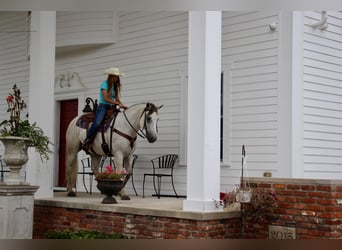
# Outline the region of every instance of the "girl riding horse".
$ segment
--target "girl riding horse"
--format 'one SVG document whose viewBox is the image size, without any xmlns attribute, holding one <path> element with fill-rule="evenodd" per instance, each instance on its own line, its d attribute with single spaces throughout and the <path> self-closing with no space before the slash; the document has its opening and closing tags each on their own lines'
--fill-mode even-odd
<svg viewBox="0 0 342 250">
<path fill-rule="evenodd" d="M 128 108 L 121 102 L 120 98 L 121 84 L 120 77 L 124 77 L 124 73 L 117 68 L 112 67 L 105 70 L 104 73 L 109 75 L 108 76 L 107 80 L 103 81 L 100 86 L 99 105 L 96 111 L 96 115 L 92 124 L 88 131 L 87 136 L 82 145 L 83 150 L 88 153 L 91 145 L 98 129 L 104 118 L 106 114 L 107 110 L 117 105 L 121 108 Z"/>
</svg>

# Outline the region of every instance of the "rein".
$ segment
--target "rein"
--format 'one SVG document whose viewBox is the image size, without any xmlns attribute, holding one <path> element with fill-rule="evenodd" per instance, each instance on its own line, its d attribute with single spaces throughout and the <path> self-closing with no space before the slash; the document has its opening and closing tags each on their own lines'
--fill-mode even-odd
<svg viewBox="0 0 342 250">
<path fill-rule="evenodd" d="M 109 147 L 108 145 L 105 141 L 104 135 L 104 131 L 102 129 L 102 141 L 103 139 L 102 148 L 103 150 L 106 155 L 111 157 L 112 145 L 112 138 L 113 132 L 127 139 L 130 143 L 131 150 L 134 146 L 134 144 L 137 138 L 137 136 L 133 137 L 115 128 L 114 129 L 115 120 L 115 118 L 110 127 L 111 131 L 110 136 L 110 143 Z M 143 131 L 144 128 L 146 131 L 146 113 L 145 116 L 144 121 L 144 125 L 142 129 L 137 130 L 132 124 L 129 120 L 126 114 L 125 110 L 120 111 L 123 113 L 125 118 L 127 122 L 130 126 L 141 138 L 146 139 L 146 135 Z M 146 107 L 141 114 L 138 119 L 140 120 L 144 113 L 148 111 L 147 107 Z"/>
<path fill-rule="evenodd" d="M 142 129 L 136 130 L 136 128 L 132 125 L 127 116 L 125 111 L 124 109 L 123 113 L 126 120 L 130 126 L 137 134 L 138 135 L 142 138 L 144 139 L 146 138 L 146 134 L 144 133 Z M 146 114 L 145 117 L 144 125 L 143 129 L 146 128 Z M 141 114 L 139 118 L 140 119 L 146 110 L 144 110 Z"/>
</svg>

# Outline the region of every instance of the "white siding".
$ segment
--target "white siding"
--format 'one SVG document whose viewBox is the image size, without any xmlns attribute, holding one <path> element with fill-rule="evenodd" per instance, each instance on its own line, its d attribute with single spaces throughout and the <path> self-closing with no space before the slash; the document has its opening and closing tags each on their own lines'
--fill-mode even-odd
<svg viewBox="0 0 342 250">
<path fill-rule="evenodd" d="M 114 66 L 120 67 L 127 75 L 123 80 L 123 101 L 128 105 L 139 102 L 150 101 L 164 106 L 160 113 L 160 120 L 159 125 L 160 135 L 156 144 L 151 144 L 139 139 L 137 153 L 139 157 L 135 170 L 135 178 L 137 189 L 141 194 L 142 186 L 142 174 L 150 168 L 149 159 L 157 155 L 165 153 L 175 153 L 180 154 L 181 146 L 181 106 L 182 100 L 180 70 L 186 70 L 188 43 L 188 12 L 120 12 L 119 17 L 119 39 L 116 44 L 91 46 L 78 46 L 70 47 L 66 50 L 57 50 L 56 61 L 56 75 L 68 72 L 77 72 L 80 76 L 87 89 L 87 95 L 98 98 L 98 84 L 106 78 L 102 71 L 107 67 Z M 229 105 L 225 110 L 229 109 L 229 117 L 225 117 L 224 127 L 231 131 L 231 137 L 227 139 L 231 142 L 228 156 L 230 167 L 222 167 L 221 182 L 223 191 L 238 181 L 241 172 L 241 145 L 245 144 L 247 148 L 249 176 L 260 176 L 264 170 L 277 170 L 277 109 L 278 31 L 270 32 L 268 24 L 278 20 L 278 15 L 274 13 L 250 12 L 223 12 L 223 37 L 222 60 L 223 67 L 231 66 L 231 80 L 229 84 L 230 94 L 224 98 L 229 98 Z M 185 194 L 186 168 L 181 167 L 176 170 L 176 186 L 180 194 Z M 57 12 L 57 25 L 64 21 L 63 13 Z M 57 33 L 57 41 L 61 38 L 62 34 Z M 147 186 L 147 192 L 151 192 L 151 186 Z M 171 184 L 166 191 L 171 193 Z M 85 21 L 78 24 L 84 27 Z M 97 17 L 100 19 L 105 15 L 101 15 Z"/>
<path fill-rule="evenodd" d="M 106 76 L 102 71 L 111 66 L 119 67 L 126 75 L 122 80 L 123 85 L 122 94 L 122 100 L 127 105 L 142 102 L 152 102 L 158 105 L 164 104 L 164 107 L 160 110 L 159 135 L 157 143 L 151 144 L 139 138 L 136 152 L 139 156 L 135 169 L 135 181 L 138 192 L 142 194 L 142 174 L 151 168 L 149 160 L 158 155 L 166 153 L 180 153 L 180 114 L 181 80 L 179 71 L 183 65 L 187 63 L 188 37 L 188 17 L 187 12 L 121 12 L 119 16 L 119 40 L 114 44 L 103 46 L 84 47 L 63 53 L 58 53 L 56 59 L 56 75 L 68 72 L 77 72 L 88 90 L 87 95 L 98 99 L 98 88 L 101 81 L 105 80 Z M 185 194 L 186 168 L 176 168 L 176 186 L 180 194 Z M 147 186 L 147 193 L 152 191 L 151 180 Z M 169 184 L 163 192 L 171 192 L 172 188 Z"/>
<path fill-rule="evenodd" d="M 71 46 L 66 50 L 57 49 L 56 58 L 56 75 L 77 71 L 87 89 L 87 95 L 98 99 L 98 86 L 105 77 L 103 70 L 111 66 L 120 67 L 126 74 L 123 83 L 122 99 L 127 105 L 149 101 L 164 106 L 160 113 L 159 131 L 160 135 L 156 144 L 150 144 L 139 138 L 137 153 L 139 157 L 135 170 L 135 178 L 137 190 L 142 193 L 142 176 L 150 167 L 150 159 L 157 155 L 165 153 L 179 153 L 185 143 L 181 137 L 184 124 L 181 116 L 184 102 L 182 90 L 186 89 L 181 81 L 180 70 L 186 72 L 188 45 L 188 12 L 142 12 L 119 12 L 119 40 L 115 43 L 86 46 Z M 222 68 L 224 72 L 225 112 L 224 122 L 225 140 L 225 162 L 221 169 L 221 190 L 225 191 L 238 182 L 241 174 L 241 146 L 245 144 L 247 152 L 247 166 L 249 176 L 261 176 L 264 171 L 271 171 L 275 177 L 279 172 L 279 68 L 281 46 L 280 39 L 281 25 L 278 13 L 254 12 L 223 12 L 222 29 Z M 303 82 L 298 84 L 303 85 L 303 155 L 304 177 L 315 178 L 342 178 L 342 100 L 341 74 L 342 58 L 342 13 L 328 11 L 328 26 L 326 30 L 314 29 L 310 25 L 321 18 L 320 12 L 304 12 L 303 31 Z M 21 87 L 24 99 L 28 100 L 29 64 L 27 60 L 27 51 L 26 12 L 0 12 L 0 120 L 7 118 L 5 98 L 15 82 Z M 90 25 L 85 18 L 75 23 L 77 15 L 63 16 L 67 13 L 57 13 L 57 25 L 61 25 L 68 17 L 79 31 L 85 31 L 89 28 L 94 31 L 109 30 L 109 18 L 113 12 L 90 13 L 93 21 Z M 178 167 L 176 173 L 176 186 L 180 194 L 185 194 L 186 167 Z M 279 25 L 275 31 L 271 31 L 267 25 L 277 21 Z M 147 185 L 147 193 L 152 193 L 152 186 Z M 58 33 L 57 40 L 66 34 Z M 170 184 L 166 191 L 172 193 Z M 77 44 L 85 44 L 79 40 Z"/>
<path fill-rule="evenodd" d="M 246 145 L 246 152 L 248 156 L 246 165 L 249 176 L 262 176 L 264 171 L 277 171 L 278 165 L 278 136 L 277 132 L 278 112 L 278 90 L 279 32 L 269 30 L 269 23 L 279 22 L 278 13 L 252 12 L 223 12 L 222 60 L 223 70 L 227 69 L 224 76 L 225 99 L 224 131 L 230 135 L 228 144 L 224 151 L 227 166 L 222 166 L 221 177 L 221 185 L 223 191 L 230 189 L 232 184 L 238 183 L 241 175 L 241 146 Z"/>
<path fill-rule="evenodd" d="M 26 20 L 27 12 L 0 12 L 0 121 L 10 118 L 6 111 L 7 109 L 6 97 L 11 91 L 14 84 L 16 84 L 21 89 L 22 95 L 26 102 L 28 102 L 29 65 L 29 61 L 27 59 L 27 31 Z M 2 144 L 0 142 L 0 154 L 2 154 L 3 150 Z M 27 113 L 25 109 L 22 117 L 24 118 Z"/>
<path fill-rule="evenodd" d="M 110 11 L 74 12 L 67 11 L 63 12 L 57 12 L 56 17 L 56 47 L 70 46 L 74 45 L 87 44 L 98 44 L 111 43 L 115 42 L 118 38 L 118 25 L 117 21 L 116 12 Z"/>
<path fill-rule="evenodd" d="M 318 28 L 312 28 L 310 25 L 321 19 L 321 12 L 305 12 L 304 15 L 303 67 L 304 73 L 303 83 L 304 93 L 304 159 L 304 176 L 314 178 L 328 178 L 333 179 L 342 177 L 342 12 L 336 12 L 328 11 L 328 26 L 326 30 L 322 30 Z"/>
</svg>

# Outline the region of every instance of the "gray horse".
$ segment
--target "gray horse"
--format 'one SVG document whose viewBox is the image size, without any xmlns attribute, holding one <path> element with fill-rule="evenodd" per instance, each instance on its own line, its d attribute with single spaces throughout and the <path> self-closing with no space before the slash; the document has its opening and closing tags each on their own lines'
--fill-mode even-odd
<svg viewBox="0 0 342 250">
<path fill-rule="evenodd" d="M 136 146 L 136 139 L 138 134 L 147 139 L 151 144 L 157 140 L 157 132 L 158 112 L 161 107 L 157 107 L 151 103 L 137 104 L 133 105 L 126 110 L 118 113 L 113 126 L 111 125 L 112 129 L 107 129 L 104 133 L 105 142 L 109 144 L 111 139 L 112 146 L 110 152 L 114 157 L 114 163 L 120 173 L 124 165 L 128 173 L 127 182 L 132 172 L 133 153 L 134 153 Z M 66 166 L 67 188 L 67 196 L 77 196 L 72 188 L 76 188 L 76 183 L 78 168 L 77 153 L 81 150 L 81 146 L 86 136 L 86 129 L 78 127 L 76 124 L 80 116 L 78 116 L 71 121 L 66 132 Z M 98 133 L 95 138 L 93 143 L 91 157 L 91 167 L 95 177 L 99 172 L 99 164 L 102 156 L 106 156 L 106 155 L 102 148 L 102 138 L 101 133 Z M 123 188 L 120 193 L 121 199 L 130 199 Z"/>
</svg>

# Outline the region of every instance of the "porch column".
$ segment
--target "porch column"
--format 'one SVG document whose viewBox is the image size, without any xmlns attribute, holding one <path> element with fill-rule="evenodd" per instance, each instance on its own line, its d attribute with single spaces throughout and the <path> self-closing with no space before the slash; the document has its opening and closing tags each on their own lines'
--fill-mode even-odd
<svg viewBox="0 0 342 250">
<path fill-rule="evenodd" d="M 215 202 L 219 200 L 220 184 L 220 86 L 221 64 L 221 11 L 189 11 L 189 47 L 188 70 L 188 114 L 187 177 L 187 198 L 183 203 L 183 210 L 204 212 L 222 209 L 216 207 Z"/>
<path fill-rule="evenodd" d="M 31 14 L 31 30 L 30 57 L 30 71 L 29 94 L 29 118 L 30 122 L 37 122 L 37 125 L 41 127 L 46 135 L 49 136 L 52 142 L 54 141 L 54 116 L 55 110 L 54 89 L 55 67 L 55 51 L 56 29 L 56 11 L 33 11 Z M 46 161 L 42 163 L 39 155 L 34 150 L 34 148 L 30 148 L 29 160 L 26 171 L 26 179 L 30 184 L 39 186 L 38 190 L 35 194 L 35 198 L 47 198 L 53 196 L 53 170 L 54 156 L 57 152 L 53 148 L 54 154 L 50 154 L 50 160 Z"/>
</svg>

